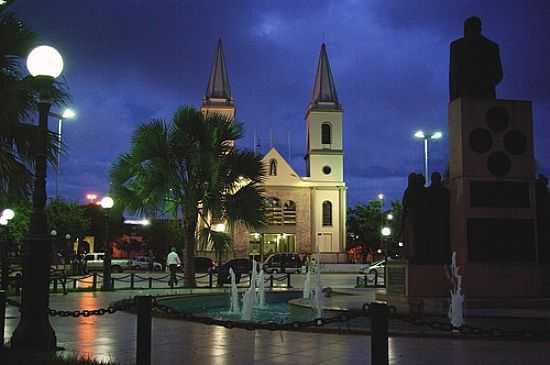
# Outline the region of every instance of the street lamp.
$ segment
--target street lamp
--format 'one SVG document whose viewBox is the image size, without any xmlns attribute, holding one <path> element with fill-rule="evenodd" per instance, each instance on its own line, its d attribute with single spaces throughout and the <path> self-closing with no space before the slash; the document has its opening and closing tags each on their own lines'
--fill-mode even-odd
<svg viewBox="0 0 550 365">
<path fill-rule="evenodd" d="M 426 133 L 421 130 L 418 130 L 418 131 L 414 133 L 414 137 L 418 139 L 422 139 L 424 142 L 424 170 L 425 176 L 426 184 L 427 186 L 429 178 L 428 174 L 429 172 L 428 165 L 428 141 L 430 140 L 434 140 L 434 141 L 442 138 L 443 136 L 442 132 L 438 131 L 437 131 L 430 133 Z"/>
<path fill-rule="evenodd" d="M 50 112 L 49 115 L 56 118 L 58 121 L 58 138 L 57 143 L 58 145 L 56 159 L 57 164 L 56 169 L 55 192 L 57 198 L 59 197 L 58 192 L 58 177 L 60 173 L 60 168 L 61 170 L 60 164 L 62 141 L 62 128 L 64 120 L 73 119 L 76 117 L 76 113 L 71 108 L 65 108 L 62 114 L 59 114 Z"/>
<path fill-rule="evenodd" d="M 10 220 L 15 217 L 14 211 L 8 208 L 3 210 L 0 216 L 0 259 L 2 269 L 1 272 L 1 290 L 8 290 L 8 276 L 9 276 L 7 259 L 8 245 L 8 241 L 4 240 L 3 233 L 3 227 L 7 226 Z"/>
<path fill-rule="evenodd" d="M 25 242 L 23 269 L 23 288 L 20 320 L 12 336 L 12 348 L 23 349 L 31 349 L 37 351 L 56 351 L 56 335 L 49 321 L 48 309 L 49 305 L 49 271 L 51 252 L 51 239 L 48 235 L 48 224 L 45 209 L 47 198 L 46 184 L 48 147 L 48 117 L 52 101 L 50 92 L 55 79 L 63 72 L 63 60 L 60 54 L 55 48 L 48 46 L 39 46 L 32 50 L 27 59 L 27 68 L 39 90 L 38 104 L 39 118 L 37 139 L 33 193 L 33 208 L 31 217 L 29 235 Z"/>
<path fill-rule="evenodd" d="M 109 238 L 109 213 L 110 209 L 114 206 L 114 200 L 107 196 L 102 198 L 99 204 L 105 211 L 105 252 L 104 256 L 103 279 L 103 290 L 112 290 L 111 275 L 111 251 L 112 247 Z"/>
<path fill-rule="evenodd" d="M 391 220 L 395 219 L 394 218 L 393 214 L 389 213 L 387 216 L 387 219 L 391 221 Z"/>
<path fill-rule="evenodd" d="M 384 227 L 381 229 L 381 233 L 384 238 L 384 253 L 385 257 L 384 274 L 384 284 L 387 288 L 387 275 L 388 255 L 388 240 L 387 238 L 391 235 L 392 231 L 389 227 Z"/>
</svg>

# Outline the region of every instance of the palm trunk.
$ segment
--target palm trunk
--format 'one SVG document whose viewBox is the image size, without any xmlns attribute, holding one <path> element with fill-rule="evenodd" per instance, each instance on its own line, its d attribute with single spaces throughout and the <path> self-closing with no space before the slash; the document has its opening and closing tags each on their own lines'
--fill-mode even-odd
<svg viewBox="0 0 550 365">
<path fill-rule="evenodd" d="M 196 286 L 194 262 L 194 259 L 196 247 L 196 243 L 197 213 L 189 212 L 191 213 L 184 214 L 184 220 L 183 224 L 184 232 L 185 246 L 184 269 L 184 286 L 187 287 L 191 287 L 191 288 Z"/>
</svg>

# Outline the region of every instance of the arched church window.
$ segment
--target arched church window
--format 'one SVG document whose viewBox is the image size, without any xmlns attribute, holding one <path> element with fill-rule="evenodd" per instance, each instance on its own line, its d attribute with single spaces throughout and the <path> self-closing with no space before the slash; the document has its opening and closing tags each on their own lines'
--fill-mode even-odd
<svg viewBox="0 0 550 365">
<path fill-rule="evenodd" d="M 323 123 L 321 127 L 321 143 L 324 144 L 331 144 L 331 127 L 329 123 Z"/>
<path fill-rule="evenodd" d="M 269 175 L 272 176 L 276 176 L 277 174 L 277 161 L 275 159 L 271 159 L 273 160 L 270 160 Z"/>
<path fill-rule="evenodd" d="M 322 205 L 322 225 L 325 226 L 332 226 L 332 203 L 329 201 L 324 201 Z"/>
<path fill-rule="evenodd" d="M 285 202 L 283 211 L 284 223 L 284 224 L 295 225 L 296 223 L 296 204 L 295 202 L 290 200 L 290 201 Z"/>
<path fill-rule="evenodd" d="M 277 198 L 271 197 L 267 199 L 265 213 L 266 220 L 268 224 L 273 225 L 279 225 L 283 224 L 283 209 L 280 200 Z"/>
</svg>

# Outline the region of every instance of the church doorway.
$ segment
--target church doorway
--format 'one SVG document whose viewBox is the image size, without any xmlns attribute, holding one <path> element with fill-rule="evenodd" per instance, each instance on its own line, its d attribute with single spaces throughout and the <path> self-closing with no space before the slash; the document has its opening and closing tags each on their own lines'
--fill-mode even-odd
<svg viewBox="0 0 550 365">
<path fill-rule="evenodd" d="M 249 256 L 259 256 L 261 261 L 263 262 L 265 258 L 272 254 L 282 252 L 296 252 L 296 234 L 292 233 L 251 233 L 249 240 Z"/>
</svg>

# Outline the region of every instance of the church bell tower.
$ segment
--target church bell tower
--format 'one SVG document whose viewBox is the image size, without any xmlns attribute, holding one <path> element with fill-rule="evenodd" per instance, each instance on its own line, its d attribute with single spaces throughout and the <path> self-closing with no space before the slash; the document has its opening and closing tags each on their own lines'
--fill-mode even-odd
<svg viewBox="0 0 550 365">
<path fill-rule="evenodd" d="M 306 112 L 307 138 L 306 170 L 308 176 L 315 180 L 330 181 L 343 181 L 343 110 L 338 100 L 334 79 L 331 70 L 325 44 L 321 48 L 319 60 L 314 84 L 312 98 Z"/>
</svg>

